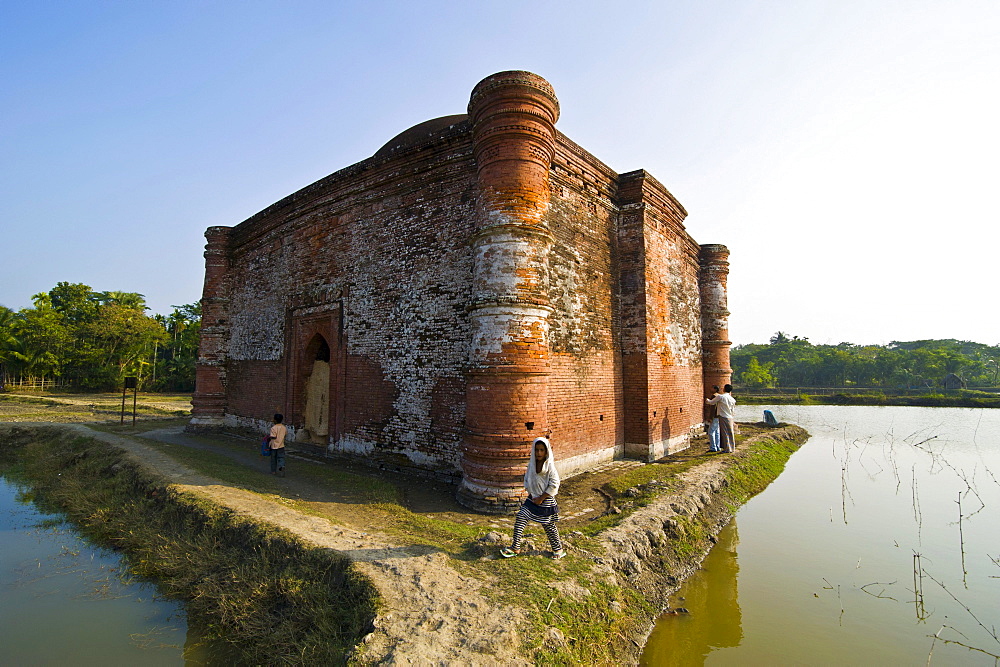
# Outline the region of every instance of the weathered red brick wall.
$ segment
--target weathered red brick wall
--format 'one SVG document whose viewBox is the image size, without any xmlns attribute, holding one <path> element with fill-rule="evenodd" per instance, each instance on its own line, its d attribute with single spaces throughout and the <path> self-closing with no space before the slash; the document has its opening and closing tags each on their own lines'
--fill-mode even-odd
<svg viewBox="0 0 1000 667">
<path fill-rule="evenodd" d="M 456 467 L 464 417 L 464 373 L 468 359 L 468 326 L 465 308 L 468 301 L 471 260 L 469 245 L 475 194 L 468 125 L 454 128 L 429 145 L 386 157 L 374 158 L 337 173 L 272 206 L 234 229 L 232 236 L 228 380 L 229 422 L 259 426 L 280 408 L 292 426 L 300 426 L 304 399 L 301 379 L 310 360 L 302 358 L 302 350 L 317 332 L 331 347 L 331 447 L 348 451 L 405 454 L 417 465 Z"/>
<path fill-rule="evenodd" d="M 691 428 L 702 423 L 702 371 L 700 307 L 698 285 L 698 247 L 676 223 L 676 209 L 670 203 L 651 196 L 656 205 L 647 208 L 647 307 L 650 314 L 649 348 L 650 407 L 654 413 L 651 417 L 651 448 L 653 457 L 687 446 L 686 437 Z"/>
<path fill-rule="evenodd" d="M 468 240 L 472 232 L 475 184 L 468 129 L 444 143 L 398 158 L 383 167 L 370 183 L 359 184 L 364 196 L 349 223 L 350 242 L 340 261 L 348 261 L 348 290 L 344 305 L 346 342 L 345 425 L 338 446 L 349 451 L 373 448 L 404 454 L 416 464 L 457 466 L 464 414 L 464 384 L 469 352 L 468 298 L 472 259 Z"/>
<path fill-rule="evenodd" d="M 682 227 L 686 211 L 661 184 L 643 171 L 622 174 L 619 179 L 622 216 L 618 234 L 622 267 L 621 289 L 626 423 L 626 451 L 633 455 L 653 459 L 686 446 L 689 432 L 701 424 L 703 395 L 699 247 Z"/>
<path fill-rule="evenodd" d="M 552 169 L 552 201 L 548 214 L 549 226 L 556 240 L 550 254 L 550 301 L 554 311 L 549 317 L 551 370 L 549 392 L 549 422 L 554 450 L 564 473 L 586 468 L 621 455 L 624 436 L 621 375 L 617 325 L 615 242 L 617 175 L 605 165 L 563 135 L 559 135 L 556 157 Z"/>
<path fill-rule="evenodd" d="M 699 259 L 701 268 L 699 278 L 701 305 L 703 372 L 705 396 L 710 397 L 715 386 L 722 388 L 731 381 L 732 371 L 730 364 L 728 325 L 727 285 L 729 266 L 728 260 L 729 252 L 727 246 L 716 244 L 706 244 L 701 246 Z"/>
<path fill-rule="evenodd" d="M 226 342 L 228 338 L 229 319 L 230 259 L 228 251 L 232 227 L 216 226 L 208 229 L 205 234 L 207 242 L 204 255 L 206 262 L 205 278 L 203 291 L 199 349 L 196 370 L 196 390 L 192 398 L 192 427 L 214 428 L 222 424 L 226 409 Z"/>
<path fill-rule="evenodd" d="M 227 366 L 228 382 L 228 412 L 262 422 L 269 422 L 275 413 L 288 413 L 285 398 L 285 371 L 283 362 L 279 360 L 265 361 L 231 360 Z"/>
</svg>

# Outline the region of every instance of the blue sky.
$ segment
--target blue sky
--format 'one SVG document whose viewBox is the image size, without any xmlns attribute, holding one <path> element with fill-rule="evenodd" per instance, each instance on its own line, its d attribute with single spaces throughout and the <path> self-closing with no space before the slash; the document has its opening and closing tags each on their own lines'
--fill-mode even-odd
<svg viewBox="0 0 1000 667">
<path fill-rule="evenodd" d="M 423 120 L 464 111 L 473 85 L 495 71 L 526 68 L 549 79 L 562 105 L 559 129 L 619 172 L 645 168 L 688 208 L 687 230 L 701 243 L 724 243 L 732 250 L 730 285 L 731 337 L 736 343 L 763 342 L 778 329 L 822 342 L 872 343 L 946 336 L 1000 344 L 993 269 L 1000 239 L 996 193 L 1000 179 L 1000 2 L 978 1 L 560 2 L 27 2 L 0 0 L 0 229 L 4 250 L 0 270 L 0 304 L 18 309 L 59 281 L 84 282 L 99 290 L 140 291 L 155 313 L 201 298 L 205 227 L 234 224 L 319 178 L 368 157 L 393 135 Z"/>
</svg>

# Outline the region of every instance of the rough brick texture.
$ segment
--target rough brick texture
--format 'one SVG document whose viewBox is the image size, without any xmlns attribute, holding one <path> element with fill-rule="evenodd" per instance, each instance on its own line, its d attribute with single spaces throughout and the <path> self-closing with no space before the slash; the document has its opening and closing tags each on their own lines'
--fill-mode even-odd
<svg viewBox="0 0 1000 667">
<path fill-rule="evenodd" d="M 236 226 L 208 229 L 202 337 L 191 428 L 246 427 L 262 429 L 275 412 L 283 412 L 297 442 L 331 451 L 349 452 L 443 473 L 461 473 L 460 501 L 483 511 L 508 511 L 522 499 L 521 479 L 532 439 L 549 431 L 564 476 L 625 455 L 650 460 L 684 447 L 693 428 L 700 427 L 706 386 L 729 382 L 726 296 L 728 252 L 722 245 L 697 245 L 684 229 L 685 210 L 664 187 L 643 171 L 619 175 L 555 129 L 560 107 L 549 83 L 528 72 L 503 72 L 484 79 L 472 92 L 468 114 L 425 122 L 397 136 L 372 157 L 310 185 Z"/>
</svg>

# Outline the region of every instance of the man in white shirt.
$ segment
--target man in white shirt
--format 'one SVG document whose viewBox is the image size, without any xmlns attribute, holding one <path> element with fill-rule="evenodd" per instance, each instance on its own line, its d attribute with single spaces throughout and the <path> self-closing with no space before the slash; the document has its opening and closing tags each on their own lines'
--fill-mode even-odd
<svg viewBox="0 0 1000 667">
<path fill-rule="evenodd" d="M 713 398 L 705 400 L 708 404 L 717 406 L 717 412 L 719 421 L 720 437 L 722 452 L 733 453 L 735 449 L 734 422 L 736 401 L 731 394 L 733 385 L 725 384 L 722 394 L 715 394 Z"/>
</svg>

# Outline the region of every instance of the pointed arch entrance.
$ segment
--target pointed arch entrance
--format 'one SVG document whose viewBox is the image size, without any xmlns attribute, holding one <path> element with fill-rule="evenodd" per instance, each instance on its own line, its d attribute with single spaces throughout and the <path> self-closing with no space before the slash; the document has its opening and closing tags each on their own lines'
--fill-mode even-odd
<svg viewBox="0 0 1000 667">
<path fill-rule="evenodd" d="M 310 441 L 325 443 L 330 436 L 330 364 L 331 356 L 329 344 L 321 334 L 315 334 L 306 348 L 305 361 L 312 359 L 311 367 L 304 369 L 307 374 L 304 389 L 304 427 L 308 433 Z"/>
<path fill-rule="evenodd" d="M 339 434 L 339 412 L 342 392 L 338 390 L 342 382 L 343 353 L 341 335 L 340 309 L 336 308 L 331 312 L 302 314 L 292 313 L 293 349 L 292 363 L 288 366 L 289 374 L 290 401 L 297 443 L 316 446 L 317 453 L 325 453 L 331 442 L 335 441 Z"/>
</svg>

